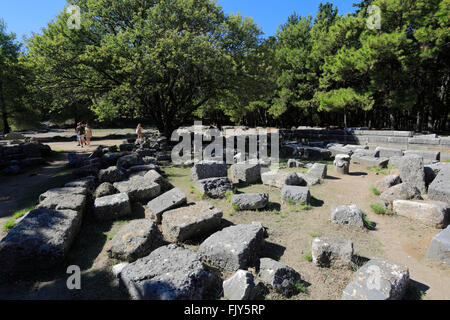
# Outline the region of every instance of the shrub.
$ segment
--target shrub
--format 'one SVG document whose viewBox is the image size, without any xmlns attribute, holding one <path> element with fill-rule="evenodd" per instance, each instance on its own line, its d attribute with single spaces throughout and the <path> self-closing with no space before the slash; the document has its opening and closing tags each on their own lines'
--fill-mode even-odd
<svg viewBox="0 0 450 320">
<path fill-rule="evenodd" d="M 371 187 L 370 190 L 374 195 L 379 196 L 381 193 L 379 190 L 374 187 Z"/>
<path fill-rule="evenodd" d="M 313 260 L 312 255 L 312 253 L 310 252 L 306 254 L 303 256 L 304 261 L 305 260 L 311 262 Z"/>
<path fill-rule="evenodd" d="M 379 214 L 386 214 L 387 212 L 387 208 L 380 204 L 374 203 L 373 202 L 370 206 L 374 213 Z"/>
</svg>

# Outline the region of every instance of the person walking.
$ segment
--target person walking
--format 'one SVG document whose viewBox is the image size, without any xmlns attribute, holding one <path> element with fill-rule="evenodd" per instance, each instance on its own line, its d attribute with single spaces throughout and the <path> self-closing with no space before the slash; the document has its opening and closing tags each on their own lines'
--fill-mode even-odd
<svg viewBox="0 0 450 320">
<path fill-rule="evenodd" d="M 90 142 L 92 137 L 92 130 L 88 123 L 86 123 L 85 131 L 86 137 L 86 141 L 88 146 L 90 146 Z"/>
<path fill-rule="evenodd" d="M 85 143 L 85 129 L 81 121 L 77 125 L 76 130 L 78 145 L 79 146 L 83 147 L 83 146 Z"/>
<path fill-rule="evenodd" d="M 140 123 L 139 123 L 136 129 L 137 139 L 142 139 L 142 131 L 143 129 Z"/>
</svg>

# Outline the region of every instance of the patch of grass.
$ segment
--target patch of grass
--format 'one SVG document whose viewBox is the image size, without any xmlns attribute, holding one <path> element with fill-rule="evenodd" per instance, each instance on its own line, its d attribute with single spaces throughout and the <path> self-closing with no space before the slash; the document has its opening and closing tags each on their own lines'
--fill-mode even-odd
<svg viewBox="0 0 450 320">
<path fill-rule="evenodd" d="M 276 209 L 275 208 L 272 212 L 273 214 L 278 215 L 280 214 L 280 211 Z"/>
<path fill-rule="evenodd" d="M 33 206 L 30 206 L 21 210 L 15 212 L 11 218 L 4 223 L 3 227 L 3 231 L 8 232 L 16 226 L 16 220 L 20 218 L 35 208 L 35 205 L 31 205 Z"/>
<path fill-rule="evenodd" d="M 311 210 L 312 210 L 312 206 L 308 204 L 302 203 L 300 205 L 300 210 L 306 211 Z"/>
<path fill-rule="evenodd" d="M 235 204 L 233 204 L 232 207 L 234 211 L 240 211 L 240 209 L 239 205 Z"/>
<path fill-rule="evenodd" d="M 371 187 L 370 190 L 374 195 L 379 196 L 381 193 L 379 190 L 374 187 Z"/>
<path fill-rule="evenodd" d="M 386 214 L 387 212 L 387 208 L 380 204 L 374 203 L 373 202 L 370 206 L 374 213 L 379 214 Z"/>
<path fill-rule="evenodd" d="M 373 222 L 371 222 L 368 218 L 366 213 L 362 213 L 362 216 L 364 227 L 368 229 L 369 230 L 374 230 L 374 226 Z"/>
<path fill-rule="evenodd" d="M 311 233 L 310 236 L 314 238 L 320 237 L 321 235 L 321 233 Z"/>
<path fill-rule="evenodd" d="M 308 170 L 309 169 L 302 169 L 304 170 L 300 170 L 299 173 L 306 174 Z"/>
<path fill-rule="evenodd" d="M 312 262 L 313 258 L 312 257 L 312 253 L 310 252 L 308 253 L 303 256 L 303 259 L 307 261 Z"/>
<path fill-rule="evenodd" d="M 308 292 L 307 288 L 303 282 L 299 281 L 298 281 L 294 283 L 294 286 L 298 292 L 306 295 L 308 294 Z"/>
<path fill-rule="evenodd" d="M 234 194 L 232 190 L 227 190 L 225 194 L 225 196 L 227 200 L 228 203 L 231 203 L 232 197 Z"/>
<path fill-rule="evenodd" d="M 441 162 L 450 163 L 450 159 L 446 160 L 444 160 Z"/>
<path fill-rule="evenodd" d="M 288 205 L 291 206 L 295 206 L 297 204 L 295 200 L 294 202 L 294 200 L 290 198 L 286 198 L 285 200 Z"/>
</svg>

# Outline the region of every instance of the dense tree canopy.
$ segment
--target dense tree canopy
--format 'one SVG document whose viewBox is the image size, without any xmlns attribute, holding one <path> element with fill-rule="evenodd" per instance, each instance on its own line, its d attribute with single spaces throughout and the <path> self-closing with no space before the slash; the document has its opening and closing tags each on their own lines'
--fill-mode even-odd
<svg viewBox="0 0 450 320">
<path fill-rule="evenodd" d="M 26 42 L 26 50 L 20 51 L 20 46 L 0 22 L 0 104 L 4 128 L 8 130 L 7 119 L 24 110 L 40 115 L 41 120 L 91 119 L 100 122 L 128 119 L 155 124 L 166 135 L 181 124 L 191 124 L 196 117 L 213 124 L 276 125 L 285 127 L 306 125 L 368 126 L 372 127 L 440 131 L 450 131 L 449 95 L 450 77 L 450 0 L 363 0 L 355 4 L 356 13 L 343 16 L 331 3 L 320 4 L 316 17 L 292 13 L 274 36 L 265 38 L 251 19 L 236 15 L 226 15 L 218 4 L 211 0 L 68 0 L 68 5 L 77 5 L 81 10 L 81 28 L 69 28 L 67 22 L 71 14 L 64 11 L 39 34 L 35 34 Z M 372 16 L 371 5 L 380 9 L 380 28 L 369 27 L 367 20 Z"/>
</svg>

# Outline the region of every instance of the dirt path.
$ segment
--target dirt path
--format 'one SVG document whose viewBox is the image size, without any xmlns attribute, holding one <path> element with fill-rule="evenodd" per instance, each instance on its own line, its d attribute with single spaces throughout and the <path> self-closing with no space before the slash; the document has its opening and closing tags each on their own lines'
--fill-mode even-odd
<svg viewBox="0 0 450 320">
<path fill-rule="evenodd" d="M 0 239 L 4 237 L 5 233 L 2 229 L 3 225 L 15 212 L 31 206 L 35 203 L 40 193 L 45 192 L 48 188 L 53 187 L 59 183 L 64 183 L 66 180 L 71 178 L 69 173 L 66 169 L 67 159 L 68 152 L 75 152 L 81 154 L 88 154 L 94 151 L 99 145 L 108 146 L 116 145 L 121 143 L 122 139 L 117 140 L 111 140 L 93 141 L 90 146 L 82 147 L 77 147 L 76 142 L 65 142 L 45 143 L 51 147 L 53 151 L 57 151 L 56 156 L 49 160 L 48 164 L 29 169 L 23 173 L 12 176 L 2 176 L 0 180 Z"/>
</svg>

